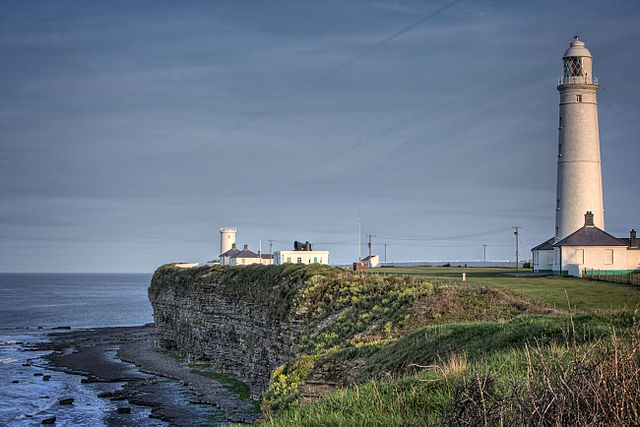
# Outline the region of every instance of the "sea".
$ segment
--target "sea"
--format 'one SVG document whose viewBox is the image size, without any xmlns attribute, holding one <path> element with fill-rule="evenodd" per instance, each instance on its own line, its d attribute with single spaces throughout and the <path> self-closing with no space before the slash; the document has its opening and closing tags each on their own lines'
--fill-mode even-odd
<svg viewBox="0 0 640 427">
<path fill-rule="evenodd" d="M 125 417 L 116 415 L 118 402 L 97 398 L 97 394 L 103 391 L 113 391 L 121 387 L 123 383 L 81 383 L 81 376 L 69 374 L 49 369 L 45 360 L 39 358 L 49 352 L 27 351 L 29 344 L 47 341 L 47 334 L 61 327 L 69 327 L 73 330 L 84 328 L 143 325 L 153 321 L 153 311 L 146 295 L 152 274 L 62 274 L 0 273 L 0 426 L 39 425 L 44 418 L 53 416 L 57 418 L 56 425 L 77 425 L 98 426 L 123 425 L 154 426 L 167 425 L 163 421 L 149 418 L 150 408 L 142 406 L 130 405 L 132 412 Z M 176 395 L 189 395 L 188 389 L 176 382 L 166 385 L 175 388 Z M 59 400 L 72 395 L 75 399 L 74 405 L 60 405 Z M 34 376 L 37 372 L 52 376 L 49 381 L 43 381 L 42 376 Z"/>
</svg>

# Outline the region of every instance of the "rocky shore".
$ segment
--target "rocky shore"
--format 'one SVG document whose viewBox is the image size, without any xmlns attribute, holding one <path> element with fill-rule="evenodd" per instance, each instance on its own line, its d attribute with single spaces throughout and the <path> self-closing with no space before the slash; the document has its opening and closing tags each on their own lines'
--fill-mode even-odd
<svg viewBox="0 0 640 427">
<path fill-rule="evenodd" d="M 183 426 L 217 422 L 223 423 L 228 422 L 251 423 L 256 421 L 259 415 L 252 404 L 228 390 L 215 379 L 203 376 L 198 370 L 181 363 L 177 359 L 166 353 L 155 351 L 153 347 L 154 335 L 153 325 L 146 326 L 102 328 L 50 333 L 50 341 L 36 346 L 32 349 L 52 351 L 44 357 L 49 363 L 49 368 L 71 374 L 83 375 L 83 383 L 96 382 L 121 382 L 126 383 L 116 391 L 99 393 L 98 397 L 124 402 L 118 408 L 118 414 L 126 414 L 128 410 L 125 402 L 152 407 L 151 417 L 162 419 L 172 425 Z M 174 379 L 187 386 L 194 394 L 189 400 L 181 399 L 168 387 L 166 378 Z M 201 406 L 193 403 L 213 405 L 224 413 L 223 417 L 213 417 Z"/>
</svg>

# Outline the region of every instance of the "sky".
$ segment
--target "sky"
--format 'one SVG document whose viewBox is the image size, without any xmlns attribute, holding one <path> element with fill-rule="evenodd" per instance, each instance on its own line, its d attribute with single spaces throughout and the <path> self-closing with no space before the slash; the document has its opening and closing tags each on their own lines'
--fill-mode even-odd
<svg viewBox="0 0 640 427">
<path fill-rule="evenodd" d="M 557 80 L 562 70 L 561 57 L 576 33 L 594 56 L 594 73 L 599 79 L 598 103 L 607 231 L 621 238 L 640 225 L 639 125 L 640 121 L 640 3 L 625 1 L 282 1 L 0 1 L 0 272 L 149 272 L 167 262 L 213 260 L 219 255 L 219 227 L 237 227 L 238 245 L 247 244 L 251 250 L 290 249 L 294 240 L 311 241 L 316 249 L 330 250 L 331 264 L 348 264 L 358 258 L 358 215 L 361 219 L 363 242 L 372 233 L 373 251 L 390 262 L 481 260 L 485 244 L 487 260 L 515 260 L 514 226 L 520 226 L 520 258 L 530 258 L 529 249 L 554 235 L 558 103 Z"/>
</svg>

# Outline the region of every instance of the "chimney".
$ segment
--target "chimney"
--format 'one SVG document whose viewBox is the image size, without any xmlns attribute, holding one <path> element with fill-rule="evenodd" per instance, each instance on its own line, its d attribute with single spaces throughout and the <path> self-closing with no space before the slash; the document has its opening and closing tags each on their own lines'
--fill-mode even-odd
<svg viewBox="0 0 640 427">
<path fill-rule="evenodd" d="M 233 244 L 232 242 L 232 249 L 237 249 L 235 241 Z"/>
<path fill-rule="evenodd" d="M 630 240 L 629 247 L 637 247 L 636 231 L 635 229 L 631 229 L 630 232 Z"/>
<path fill-rule="evenodd" d="M 593 227 L 594 225 L 594 216 L 592 212 L 591 211 L 587 211 L 585 215 L 585 226 L 589 226 Z"/>
<path fill-rule="evenodd" d="M 248 244 L 244 244 L 244 250 L 247 251 L 248 249 Z"/>
</svg>

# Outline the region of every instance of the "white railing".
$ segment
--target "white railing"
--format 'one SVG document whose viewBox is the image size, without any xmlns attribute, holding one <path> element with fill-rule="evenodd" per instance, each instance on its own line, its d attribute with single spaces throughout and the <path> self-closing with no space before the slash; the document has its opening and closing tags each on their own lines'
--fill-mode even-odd
<svg viewBox="0 0 640 427">
<path fill-rule="evenodd" d="M 598 77 L 582 76 L 563 76 L 558 78 L 558 85 L 575 84 L 589 84 L 598 85 Z"/>
</svg>

